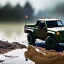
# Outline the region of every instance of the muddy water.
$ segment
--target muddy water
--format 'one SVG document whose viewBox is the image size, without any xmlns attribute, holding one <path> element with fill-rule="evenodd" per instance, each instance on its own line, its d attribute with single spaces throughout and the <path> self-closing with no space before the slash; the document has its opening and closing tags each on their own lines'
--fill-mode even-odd
<svg viewBox="0 0 64 64">
<path fill-rule="evenodd" d="M 0 22 L 0 40 L 7 41 L 11 42 L 9 43 L 14 42 L 18 42 L 27 46 L 28 46 L 27 41 L 26 34 L 24 32 L 24 24 L 22 23 L 14 23 L 16 24 L 12 23 L 2 24 L 4 23 L 1 24 Z M 2 60 L 6 60 L 2 63 L 5 64 L 34 64 L 34 62 L 30 61 L 31 60 L 25 61 L 24 52 L 27 50 L 25 49 L 16 49 L 18 50 L 14 50 L 3 55 L 2 57 L 3 59 L 4 55 L 15 56 L 19 56 L 15 58 L 16 57 L 11 58 L 7 57 L 4 57 L 6 58 Z M 0 64 L 2 64 L 1 62 Z M 1 56 L 1 55 L 0 54 L 0 56 Z"/>
<path fill-rule="evenodd" d="M 9 53 L 3 54 L 3 56 L 1 56 L 4 61 L 4 62 L 2 62 L 0 64 L 4 63 L 3 64 L 34 64 L 34 62 L 32 62 L 31 60 L 25 61 L 24 53 L 26 51 L 26 49 L 17 49 L 17 50 L 13 50 L 14 51 L 8 52 Z M 5 59 L 3 59 L 6 54 L 8 57 L 5 57 Z M 10 57 L 9 57 L 10 56 Z"/>
</svg>

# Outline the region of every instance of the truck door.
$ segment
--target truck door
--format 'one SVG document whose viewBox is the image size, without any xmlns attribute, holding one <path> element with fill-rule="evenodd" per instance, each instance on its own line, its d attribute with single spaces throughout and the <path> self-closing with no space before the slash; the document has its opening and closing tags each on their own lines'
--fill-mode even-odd
<svg viewBox="0 0 64 64">
<path fill-rule="evenodd" d="M 44 21 L 43 23 L 39 23 L 39 26 L 35 29 L 35 33 L 37 37 L 46 38 L 47 37 L 47 33 Z"/>
</svg>

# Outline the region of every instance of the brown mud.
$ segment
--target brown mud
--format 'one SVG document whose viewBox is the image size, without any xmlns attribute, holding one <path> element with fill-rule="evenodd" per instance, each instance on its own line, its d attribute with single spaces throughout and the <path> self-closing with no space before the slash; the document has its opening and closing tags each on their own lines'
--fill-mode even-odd
<svg viewBox="0 0 64 64">
<path fill-rule="evenodd" d="M 36 63 L 34 64 L 64 64 L 64 52 L 57 52 L 54 50 L 47 50 L 44 48 L 34 46 L 30 45 L 29 45 L 26 52 L 25 53 L 25 58 L 27 58 L 33 61 L 34 62 Z"/>
<path fill-rule="evenodd" d="M 1 41 L 0 39 L 0 54 L 5 53 L 6 53 L 15 49 L 19 49 L 26 48 L 26 46 L 17 42 L 10 43 L 7 41 Z"/>
</svg>

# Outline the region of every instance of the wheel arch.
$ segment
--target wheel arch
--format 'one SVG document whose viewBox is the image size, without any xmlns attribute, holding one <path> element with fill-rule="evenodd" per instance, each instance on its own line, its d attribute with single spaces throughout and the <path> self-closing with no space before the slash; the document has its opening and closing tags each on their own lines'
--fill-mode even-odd
<svg viewBox="0 0 64 64">
<path fill-rule="evenodd" d="M 33 33 L 33 31 L 29 30 L 27 30 L 27 33 Z"/>
<path fill-rule="evenodd" d="M 50 36 L 54 37 L 55 38 L 54 34 L 50 33 L 47 33 L 47 37 Z"/>
</svg>

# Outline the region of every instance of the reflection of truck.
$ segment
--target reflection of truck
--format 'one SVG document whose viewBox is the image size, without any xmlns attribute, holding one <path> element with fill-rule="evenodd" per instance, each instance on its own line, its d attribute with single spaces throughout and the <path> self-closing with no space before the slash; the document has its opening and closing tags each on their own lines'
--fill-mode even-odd
<svg viewBox="0 0 64 64">
<path fill-rule="evenodd" d="M 35 39 L 39 38 L 40 39 L 45 40 L 45 44 L 47 49 L 55 49 L 57 47 L 57 43 L 62 42 L 64 42 L 64 29 L 63 24 L 61 20 L 56 18 L 52 18 L 50 19 L 38 19 L 35 25 L 25 25 L 24 29 L 25 33 L 28 33 L 27 37 L 29 44 L 30 44 L 34 45 L 35 41 Z"/>
</svg>

